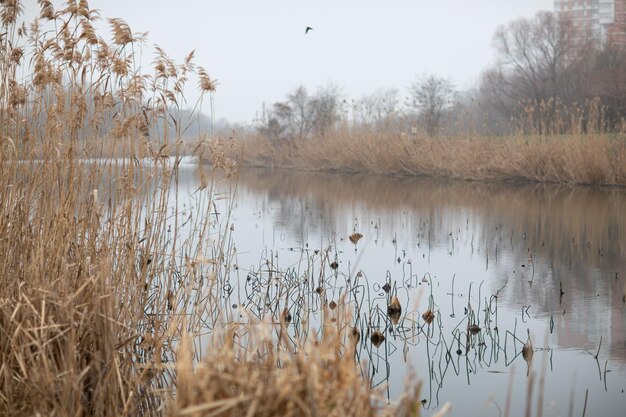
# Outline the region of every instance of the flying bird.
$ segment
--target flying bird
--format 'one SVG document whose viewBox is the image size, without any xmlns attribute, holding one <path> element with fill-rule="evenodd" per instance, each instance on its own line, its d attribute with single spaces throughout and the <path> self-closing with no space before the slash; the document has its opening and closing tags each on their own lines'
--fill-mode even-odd
<svg viewBox="0 0 626 417">
<path fill-rule="evenodd" d="M 305 30 L 305 35 L 311 30 L 313 30 L 313 28 L 309 26 L 307 26 Z"/>
</svg>

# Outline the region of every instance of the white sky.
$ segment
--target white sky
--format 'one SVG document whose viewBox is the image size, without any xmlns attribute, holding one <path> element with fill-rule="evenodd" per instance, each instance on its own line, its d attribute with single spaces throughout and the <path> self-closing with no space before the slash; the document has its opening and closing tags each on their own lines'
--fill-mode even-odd
<svg viewBox="0 0 626 417">
<path fill-rule="evenodd" d="M 288 92 L 302 83 L 312 93 L 319 87 L 331 83 L 339 87 L 346 98 L 356 98 L 387 88 L 398 88 L 404 98 L 407 87 L 420 75 L 431 74 L 450 77 L 459 89 L 467 89 L 477 85 L 480 73 L 494 60 L 491 37 L 498 26 L 521 16 L 530 17 L 540 10 L 553 10 L 553 0 L 244 0 L 208 0 L 202 1 L 180 0 L 89 0 L 90 7 L 100 10 L 103 18 L 122 17 L 134 32 L 149 32 L 148 45 L 157 44 L 179 62 L 192 49 L 196 49 L 196 63 L 205 67 L 211 76 L 220 82 L 215 98 L 216 117 L 242 122 L 251 122 L 263 104 L 283 100 Z M 24 1 L 28 17 L 39 13 L 35 0 Z M 152 62 L 152 54 L 143 56 L 144 66 Z M 304 36 L 306 25 L 315 29 Z M 110 34 L 100 32 L 107 40 Z M 55 7 L 60 7 L 60 2 L 55 0 Z M 196 99 L 192 93 L 187 98 Z"/>
</svg>

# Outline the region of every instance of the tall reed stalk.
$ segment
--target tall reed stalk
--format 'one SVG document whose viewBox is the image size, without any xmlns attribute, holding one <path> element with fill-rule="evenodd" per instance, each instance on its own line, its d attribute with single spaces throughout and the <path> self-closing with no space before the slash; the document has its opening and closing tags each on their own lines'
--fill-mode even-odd
<svg viewBox="0 0 626 417">
<path fill-rule="evenodd" d="M 99 14 L 84 1 L 69 0 L 58 10 L 49 0 L 39 0 L 40 18 L 29 25 L 18 23 L 23 4 L 17 0 L 4 0 L 0 5 L 0 260 L 0 415 L 59 415 L 119 416 L 130 415 L 258 415 L 295 414 L 372 415 L 380 411 L 339 335 L 304 350 L 303 342 L 289 348 L 279 340 L 253 339 L 244 356 L 220 330 L 232 327 L 223 302 L 230 262 L 228 223 L 218 223 L 212 210 L 217 197 L 212 176 L 199 166 L 198 212 L 188 218 L 177 204 L 182 125 L 177 121 L 190 75 L 198 73 L 201 93 L 214 94 L 216 84 L 202 68 L 194 65 L 192 52 L 178 65 L 158 47 L 151 74 L 144 74 L 135 62 L 143 39 L 121 19 L 108 19 L 114 39 L 108 43 L 93 29 Z M 233 174 L 236 164 L 224 154 L 223 143 L 206 141 L 198 147 L 210 149 L 207 158 L 213 169 Z M 412 396 L 406 398 L 399 409 L 405 415 L 419 415 Z M 206 363 L 199 361 L 207 334 L 211 335 Z M 246 332 L 255 324 L 252 319 L 239 331 Z M 260 351 L 270 352 L 270 356 L 258 357 Z"/>
</svg>

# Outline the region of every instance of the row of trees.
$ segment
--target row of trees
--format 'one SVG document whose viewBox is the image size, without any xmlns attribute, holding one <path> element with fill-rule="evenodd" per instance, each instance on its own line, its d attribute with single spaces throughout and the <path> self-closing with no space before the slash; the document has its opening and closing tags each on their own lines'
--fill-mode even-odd
<svg viewBox="0 0 626 417">
<path fill-rule="evenodd" d="M 338 89 L 333 86 L 320 89 L 315 95 L 310 95 L 304 86 L 300 86 L 288 95 L 286 101 L 274 103 L 268 115 L 264 109 L 260 131 L 272 139 L 279 141 L 296 138 L 301 139 L 313 134 L 319 136 L 325 136 L 340 118 L 340 94 Z"/>
<path fill-rule="evenodd" d="M 540 12 L 531 19 L 519 19 L 499 28 L 492 39 L 498 59 L 497 64 L 483 73 L 479 97 L 488 112 L 505 120 L 510 120 L 521 114 L 532 115 L 529 120 L 543 119 L 542 128 L 557 132 L 562 121 L 563 108 L 574 109 L 591 100 L 597 100 L 603 109 L 607 129 L 615 129 L 626 115 L 626 45 L 609 42 L 602 46 L 591 36 L 583 37 L 570 20 L 560 19 L 554 13 Z"/>
<path fill-rule="evenodd" d="M 383 90 L 356 100 L 349 101 L 342 97 L 339 89 L 333 85 L 318 89 L 315 94 L 309 94 L 305 86 L 300 86 L 288 94 L 285 101 L 275 103 L 268 109 L 264 108 L 259 123 L 259 132 L 278 142 L 293 139 L 302 139 L 311 136 L 323 137 L 330 133 L 337 124 L 349 121 L 354 125 L 383 130 L 396 130 L 410 128 L 413 132 L 420 124 L 431 137 L 437 135 L 449 111 L 455 103 L 456 91 L 450 80 L 430 75 L 421 78 L 411 85 L 408 96 L 403 103 L 400 98 L 399 91 L 395 89 Z"/>
<path fill-rule="evenodd" d="M 260 119 L 260 131 L 272 139 L 281 141 L 312 136 L 325 136 L 339 123 L 378 129 L 415 133 L 419 129 L 431 136 L 478 130 L 485 134 L 501 134 L 522 129 L 540 133 L 557 133 L 572 130 L 574 124 L 584 131 L 593 123 L 607 130 L 622 129 L 626 112 L 626 46 L 610 42 L 601 46 L 591 37 L 584 38 L 570 20 L 562 19 L 552 12 L 539 12 L 534 17 L 515 20 L 499 28 L 494 35 L 493 44 L 497 59 L 496 64 L 483 72 L 479 88 L 460 95 L 449 79 L 431 75 L 421 77 L 410 86 L 403 99 L 397 89 L 380 91 L 357 100 L 348 101 L 342 97 L 338 88 L 333 86 L 320 89 L 311 96 L 302 85 L 288 95 L 285 101 L 273 104 Z"/>
</svg>

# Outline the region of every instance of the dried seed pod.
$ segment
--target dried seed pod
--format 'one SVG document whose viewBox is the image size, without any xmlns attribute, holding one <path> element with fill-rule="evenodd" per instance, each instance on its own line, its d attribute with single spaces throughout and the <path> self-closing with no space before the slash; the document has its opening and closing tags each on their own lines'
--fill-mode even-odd
<svg viewBox="0 0 626 417">
<path fill-rule="evenodd" d="M 528 366 L 530 366 L 534 352 L 533 346 L 530 337 L 529 330 L 527 330 L 528 334 L 527 342 L 523 345 L 522 352 L 523 359 L 527 362 Z"/>
<path fill-rule="evenodd" d="M 378 329 L 373 332 L 371 336 L 371 340 L 372 344 L 376 347 L 378 347 L 385 341 L 385 336 Z"/>
<path fill-rule="evenodd" d="M 394 296 L 387 310 L 388 315 L 393 325 L 397 325 L 400 319 L 402 312 L 402 308 L 399 301 L 397 297 Z"/>
<path fill-rule="evenodd" d="M 362 238 L 363 238 L 363 235 L 360 233 L 353 233 L 353 234 L 349 236 L 349 240 L 354 244 L 356 245 L 358 241 Z"/>
<path fill-rule="evenodd" d="M 399 312 L 395 313 L 391 313 L 390 312 L 389 317 L 393 325 L 397 325 L 400 320 L 401 316 L 401 313 Z"/>
<path fill-rule="evenodd" d="M 333 261 L 330 265 L 331 269 L 336 270 L 338 267 L 338 263 L 335 261 Z"/>
<path fill-rule="evenodd" d="M 360 339 L 360 334 L 359 330 L 355 327 L 354 327 L 351 332 L 349 336 L 350 338 L 354 343 L 356 345 L 359 343 Z"/>
<path fill-rule="evenodd" d="M 331 301 L 329 304 L 329 308 L 332 310 L 334 310 L 337 306 L 336 302 L 335 301 Z"/>
<path fill-rule="evenodd" d="M 398 317 L 401 315 L 402 309 L 401 305 L 397 296 L 393 296 L 391 301 L 389 305 L 388 306 L 387 312 L 390 317 L 393 315 L 397 315 Z"/>
<path fill-rule="evenodd" d="M 282 313 L 281 316 L 281 322 L 282 324 L 287 325 L 291 322 L 292 318 L 292 316 L 287 308 L 285 308 Z"/>
<path fill-rule="evenodd" d="M 435 317 L 435 316 L 432 310 L 431 309 L 427 309 L 422 315 L 423 320 L 428 324 L 431 324 Z"/>
<path fill-rule="evenodd" d="M 474 335 L 480 332 L 481 328 L 476 324 L 471 324 L 473 325 L 468 326 L 468 331 L 472 334 Z"/>
</svg>

